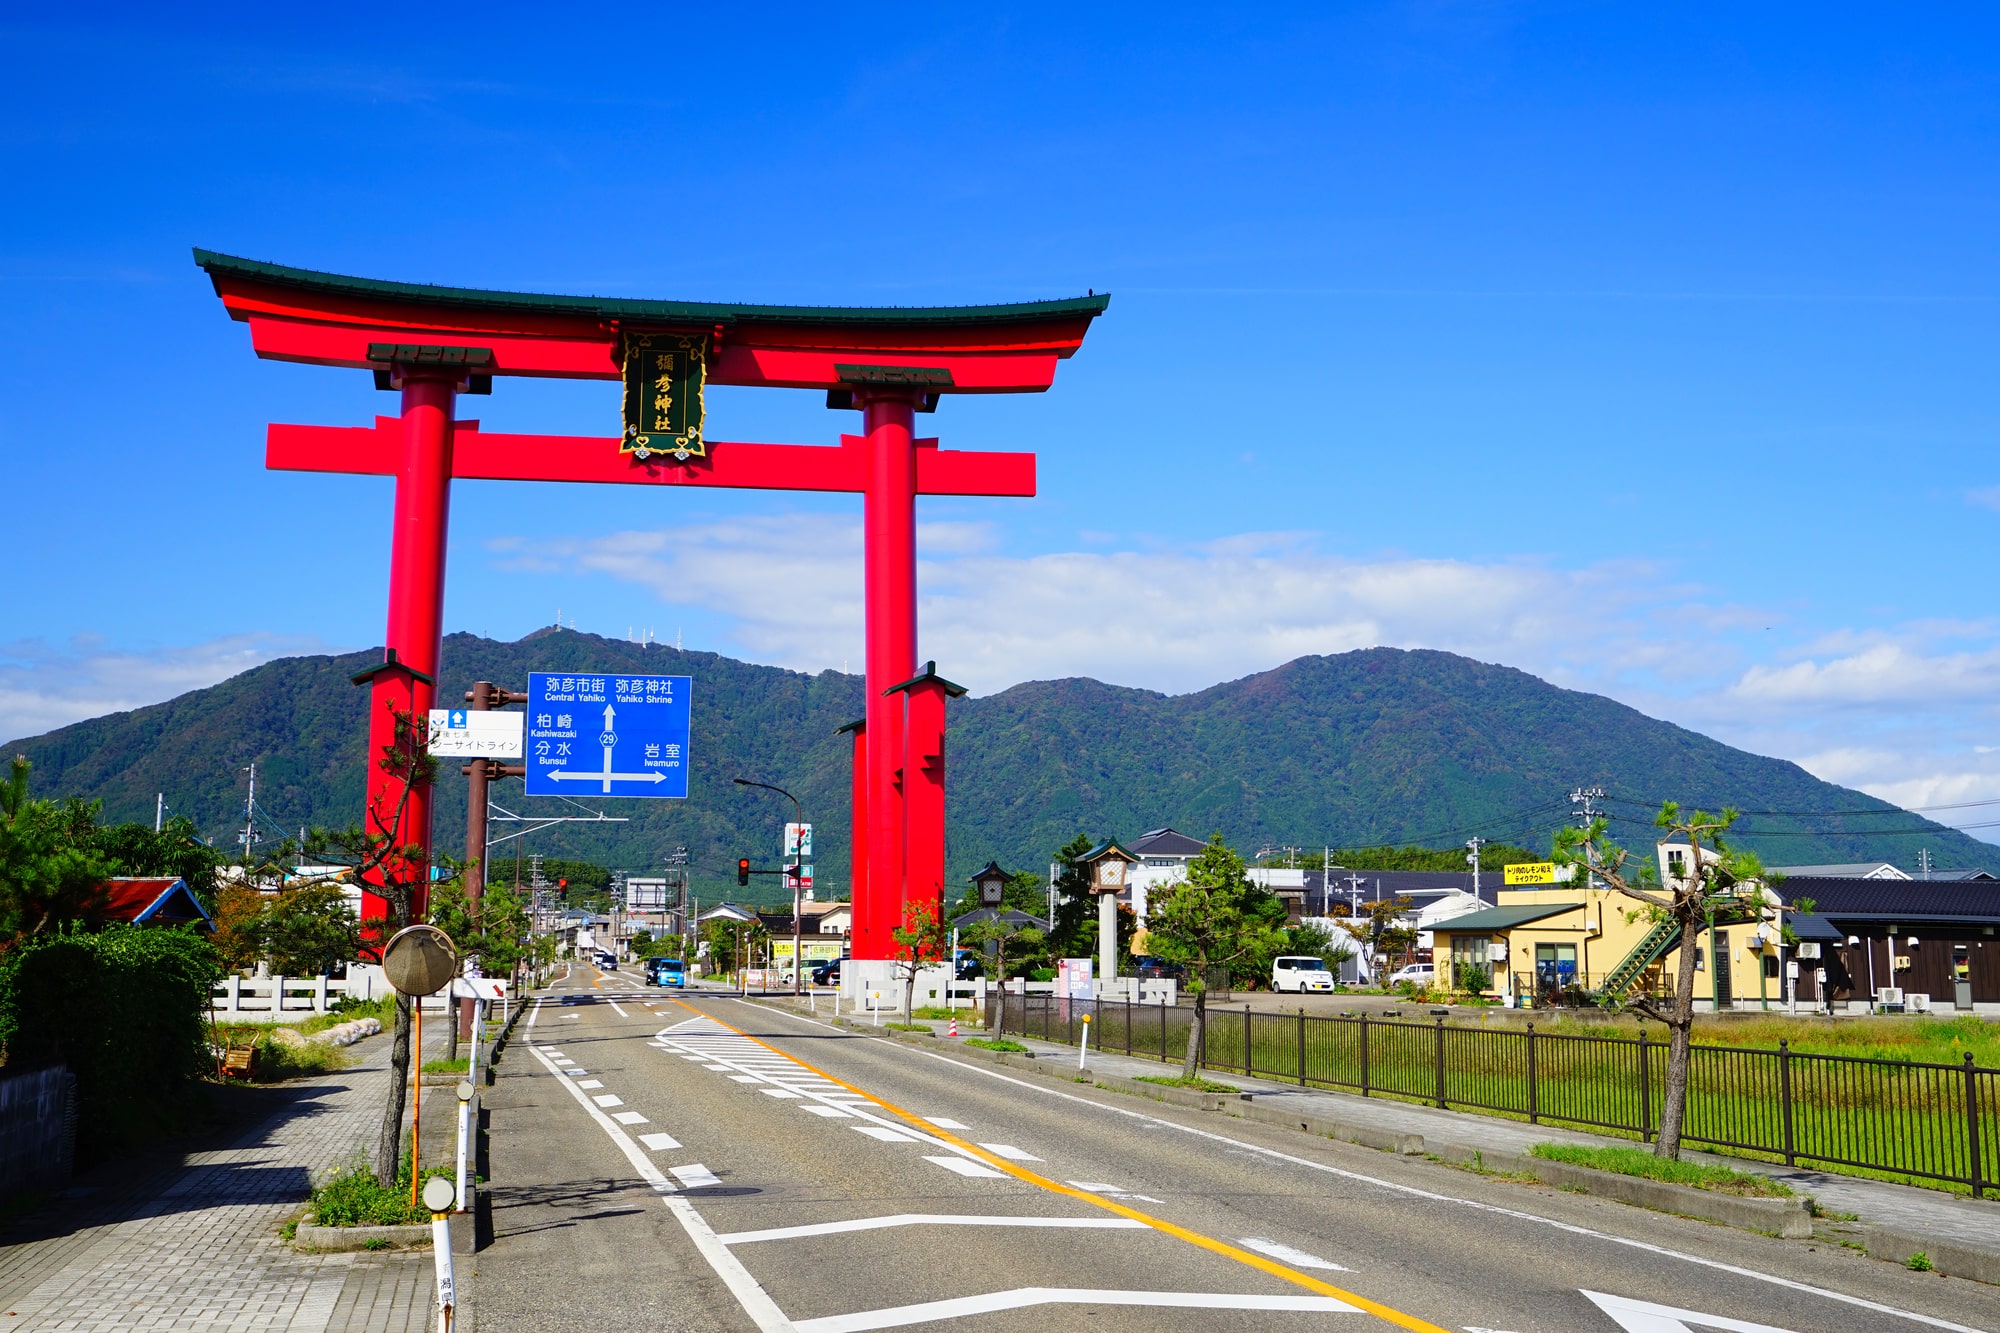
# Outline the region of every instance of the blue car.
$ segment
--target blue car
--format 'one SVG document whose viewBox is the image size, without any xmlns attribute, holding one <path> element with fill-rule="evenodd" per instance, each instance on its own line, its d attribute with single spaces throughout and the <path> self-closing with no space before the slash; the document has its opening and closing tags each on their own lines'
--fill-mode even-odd
<svg viewBox="0 0 2000 1333">
<path fill-rule="evenodd" d="M 686 988 L 684 963 L 681 959 L 653 958 L 648 960 L 646 973 L 649 984 L 665 987 Z"/>
</svg>

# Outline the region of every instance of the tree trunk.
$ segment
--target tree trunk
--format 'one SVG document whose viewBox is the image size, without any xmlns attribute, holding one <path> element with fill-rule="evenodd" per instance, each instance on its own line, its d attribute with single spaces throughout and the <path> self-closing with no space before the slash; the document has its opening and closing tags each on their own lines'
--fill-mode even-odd
<svg viewBox="0 0 2000 1333">
<path fill-rule="evenodd" d="M 1695 952 L 1699 942 L 1703 920 L 1690 908 L 1683 913 L 1675 989 L 1668 1018 L 1670 1040 L 1655 1157 L 1677 1161 L 1685 1113 L 1691 1062 L 1691 1041 Z"/>
<path fill-rule="evenodd" d="M 379 1181 L 392 1186 L 398 1178 L 404 1113 L 411 1065 L 411 1041 L 412 1019 L 410 998 L 399 994 L 396 998 L 388 1092 L 375 1155 L 376 1176 Z"/>
<path fill-rule="evenodd" d="M 914 986 L 918 965 L 914 958 L 909 964 L 906 972 L 905 997 L 905 1003 L 902 1017 L 904 1022 L 913 1022 L 913 1004 Z"/>
<path fill-rule="evenodd" d="M 471 1005 L 471 1000 L 452 999 L 449 986 L 446 992 L 449 1035 L 446 1059 L 454 1061 L 459 1058 L 460 1025 L 466 1018 L 462 1011 Z"/>
<path fill-rule="evenodd" d="M 1198 1061 L 1205 1029 L 1206 1006 L 1206 982 L 1196 992 L 1193 1018 L 1190 1026 L 1184 1061 L 1182 1076 L 1183 1081 L 1192 1081 L 1197 1075 Z"/>
</svg>

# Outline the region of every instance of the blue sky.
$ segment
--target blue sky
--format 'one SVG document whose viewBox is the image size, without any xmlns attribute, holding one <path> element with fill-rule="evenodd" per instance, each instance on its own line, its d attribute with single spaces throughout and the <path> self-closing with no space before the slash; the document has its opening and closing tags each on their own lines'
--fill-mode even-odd
<svg viewBox="0 0 2000 1333">
<path fill-rule="evenodd" d="M 360 374 L 258 362 L 189 259 L 190 246 L 366 276 L 527 290 L 802 303 L 960 303 L 1112 291 L 1113 305 L 1048 395 L 948 402 L 933 422 L 948 446 L 1036 449 L 1039 498 L 925 502 L 923 654 L 982 691 L 1068 673 L 1176 691 L 1372 642 L 1451 649 L 1589 689 L 1911 805 L 2000 798 L 2000 613 L 1990 575 L 2000 538 L 2000 458 L 1995 458 L 2000 20 L 1985 8 L 1432 4 L 1301 8 L 1065 7 L 657 11 L 663 19 L 497 6 L 418 19 L 401 9 L 110 11 L 87 26 L 0 26 L 0 435 L 11 559 L 0 652 L 0 735 L 167 697 L 279 653 L 378 643 L 386 579 L 388 483 L 261 470 L 266 421 L 362 424 L 393 405 Z M 606 488 L 460 483 L 455 499 L 447 625 L 513 638 L 555 618 L 813 670 L 860 662 L 858 501 L 760 494 L 661 497 Z M 491 428 L 613 434 L 615 386 L 510 382 L 464 408 Z M 712 435 L 827 443 L 855 420 L 806 393 L 712 391 Z"/>
</svg>

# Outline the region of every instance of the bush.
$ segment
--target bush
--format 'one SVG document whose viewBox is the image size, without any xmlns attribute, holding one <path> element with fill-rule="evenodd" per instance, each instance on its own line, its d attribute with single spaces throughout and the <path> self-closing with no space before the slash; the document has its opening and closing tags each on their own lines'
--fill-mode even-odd
<svg viewBox="0 0 2000 1333">
<path fill-rule="evenodd" d="M 976 1038 L 968 1038 L 964 1044 L 994 1051 L 1013 1053 L 1026 1053 L 1029 1048 L 1022 1044 L 1005 1038 L 994 1039 Z"/>
<path fill-rule="evenodd" d="M 214 1071 L 205 1031 L 212 986 L 220 973 L 215 950 L 206 938 L 183 929 L 119 924 L 97 933 L 71 932 L 26 939 L 0 957 L 0 1042 L 10 1063 L 62 1062 L 77 1076 L 80 1108 L 79 1147 L 87 1154 L 99 1154 L 157 1139 L 161 1132 L 183 1128 L 198 1104 L 198 1085 Z"/>
<path fill-rule="evenodd" d="M 1478 964 L 1467 964 L 1454 968 L 1455 978 L 1459 990 L 1475 995 L 1483 994 L 1491 987 L 1491 974 L 1486 966 Z"/>
</svg>

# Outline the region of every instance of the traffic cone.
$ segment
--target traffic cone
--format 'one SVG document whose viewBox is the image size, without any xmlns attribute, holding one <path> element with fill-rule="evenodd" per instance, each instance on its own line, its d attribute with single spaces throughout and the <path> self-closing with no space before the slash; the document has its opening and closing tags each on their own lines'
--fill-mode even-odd
<svg viewBox="0 0 2000 1333">
<path fill-rule="evenodd" d="M 954 1015 L 949 1022 L 948 1036 L 954 1038 L 959 1037 L 958 1026 Z"/>
</svg>

